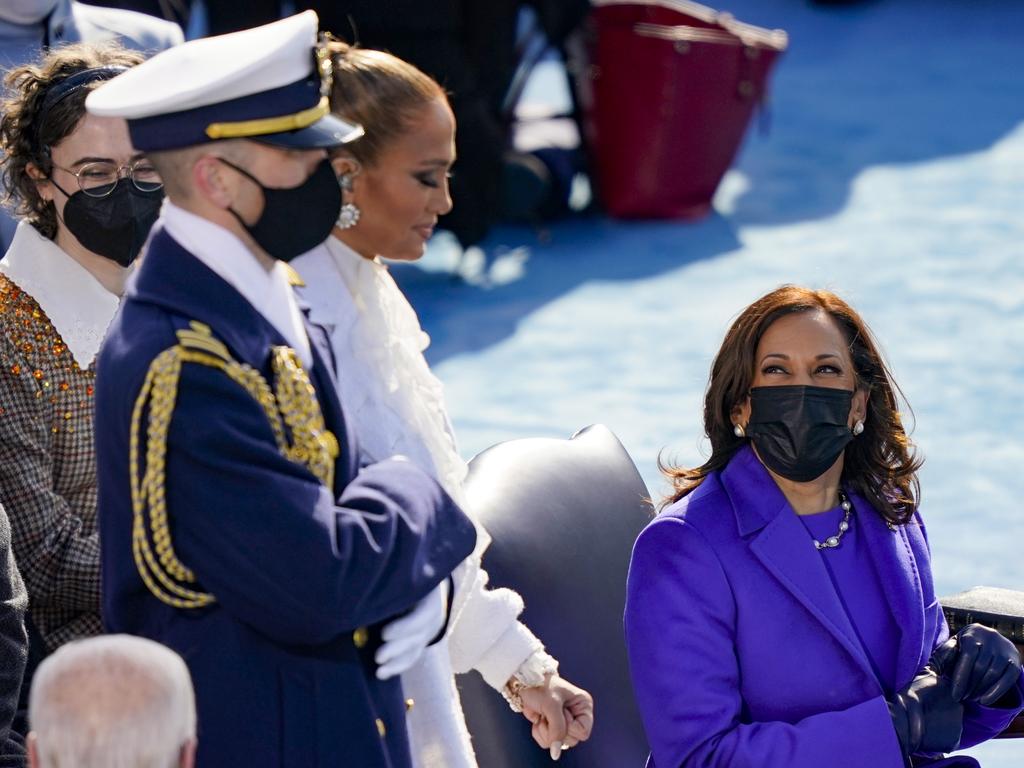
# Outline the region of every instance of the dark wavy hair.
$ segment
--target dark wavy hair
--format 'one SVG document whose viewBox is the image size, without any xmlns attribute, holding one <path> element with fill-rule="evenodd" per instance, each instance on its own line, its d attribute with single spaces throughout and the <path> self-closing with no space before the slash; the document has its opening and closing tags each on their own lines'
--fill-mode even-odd
<svg viewBox="0 0 1024 768">
<path fill-rule="evenodd" d="M 832 292 L 785 285 L 760 298 L 744 310 L 732 324 L 714 361 L 704 403 L 704 427 L 712 449 L 710 458 L 701 466 L 691 469 L 670 466 L 659 461 L 659 467 L 671 481 L 674 491 L 663 504 L 673 503 L 697 488 L 710 473 L 724 468 L 746 441 L 733 433 L 732 412 L 747 398 L 754 378 L 757 346 L 768 327 L 779 318 L 794 313 L 822 310 L 832 318 L 845 337 L 859 388 L 868 394 L 869 413 L 863 433 L 846 447 L 842 480 L 851 488 L 871 502 L 887 521 L 900 525 L 911 520 L 918 504 L 920 490 L 917 473 L 922 464 L 903 426 L 898 403 L 908 403 L 895 383 L 867 325 L 853 308 Z"/>
<path fill-rule="evenodd" d="M 53 48 L 40 62 L 16 67 L 7 73 L 4 83 L 9 96 L 0 105 L 0 167 L 2 171 L 2 183 L 6 193 L 4 202 L 18 218 L 28 219 L 46 238 L 53 239 L 57 231 L 57 217 L 54 205 L 40 195 L 36 181 L 28 174 L 28 165 L 33 165 L 48 179 L 53 167 L 48 150 L 69 136 L 75 130 L 85 113 L 84 103 L 88 93 L 102 83 L 96 82 L 75 92 L 48 111 L 46 122 L 40 125 L 40 110 L 49 91 L 72 75 L 87 69 L 110 66 L 133 66 L 144 60 L 140 54 L 125 49 L 114 43 L 100 45 L 81 43 Z"/>
</svg>

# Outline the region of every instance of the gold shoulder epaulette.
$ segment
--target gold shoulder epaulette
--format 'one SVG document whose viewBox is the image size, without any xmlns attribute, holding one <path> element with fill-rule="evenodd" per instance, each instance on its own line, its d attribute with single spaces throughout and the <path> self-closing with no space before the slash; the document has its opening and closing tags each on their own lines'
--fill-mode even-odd
<svg viewBox="0 0 1024 768">
<path fill-rule="evenodd" d="M 179 329 L 176 334 L 180 346 L 188 349 L 208 352 L 225 361 L 233 361 L 230 353 L 226 346 L 212 335 L 211 329 L 205 324 L 191 320 L 189 329 Z"/>
<path fill-rule="evenodd" d="M 276 388 L 272 389 L 257 369 L 234 360 L 226 346 L 214 337 L 208 326 L 192 320 L 190 328 L 177 331 L 178 344 L 163 351 L 152 362 L 134 406 L 130 429 L 130 467 L 133 514 L 133 552 L 137 568 L 148 589 L 161 601 L 178 608 L 201 608 L 215 601 L 214 595 L 197 590 L 195 574 L 177 558 L 169 532 L 165 493 L 165 466 L 167 437 L 176 399 L 182 364 L 188 363 L 208 366 L 219 370 L 245 389 L 264 411 L 281 455 L 305 466 L 328 488 L 332 487 L 335 461 L 339 453 L 338 441 L 325 425 L 315 390 L 294 351 L 287 347 L 273 347 L 271 356 Z M 148 414 L 145 442 L 145 473 L 139 473 L 140 429 L 148 404 Z"/>
</svg>

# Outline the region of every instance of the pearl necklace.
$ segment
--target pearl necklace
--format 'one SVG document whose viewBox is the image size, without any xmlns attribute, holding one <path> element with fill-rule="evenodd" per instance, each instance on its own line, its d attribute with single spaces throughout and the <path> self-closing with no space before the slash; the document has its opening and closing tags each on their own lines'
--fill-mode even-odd
<svg viewBox="0 0 1024 768">
<path fill-rule="evenodd" d="M 827 538 L 823 543 L 814 538 L 813 542 L 817 550 L 829 549 L 838 547 L 843 536 L 849 528 L 852 508 L 852 504 L 847 497 L 843 490 L 839 488 L 838 493 L 841 507 L 844 511 L 843 519 L 840 523 L 836 534 Z"/>
</svg>

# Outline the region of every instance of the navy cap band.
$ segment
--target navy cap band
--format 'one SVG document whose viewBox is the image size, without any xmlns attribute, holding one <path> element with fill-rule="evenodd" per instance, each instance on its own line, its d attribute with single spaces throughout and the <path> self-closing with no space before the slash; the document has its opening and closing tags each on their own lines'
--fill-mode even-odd
<svg viewBox="0 0 1024 768">
<path fill-rule="evenodd" d="M 276 89 L 256 93 L 227 101 L 172 113 L 128 120 L 129 131 L 134 147 L 143 152 L 176 149 L 214 141 L 206 130 L 212 124 L 264 120 L 301 113 L 319 105 L 321 98 L 320 78 L 308 77 Z M 255 134 L 250 138 L 260 138 Z"/>
</svg>

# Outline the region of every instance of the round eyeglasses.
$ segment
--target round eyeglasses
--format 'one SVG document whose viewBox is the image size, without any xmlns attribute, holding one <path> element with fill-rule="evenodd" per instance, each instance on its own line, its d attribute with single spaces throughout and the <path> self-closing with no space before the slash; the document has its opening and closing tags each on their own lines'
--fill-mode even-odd
<svg viewBox="0 0 1024 768">
<path fill-rule="evenodd" d="M 55 167 L 76 177 L 80 190 L 89 197 L 102 198 L 111 194 L 120 178 L 129 178 L 136 189 L 142 192 L 154 192 L 163 188 L 163 183 L 154 167 L 147 160 L 140 160 L 128 165 L 120 165 L 110 162 L 88 162 L 76 171 L 53 164 Z"/>
</svg>

